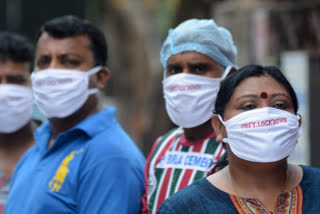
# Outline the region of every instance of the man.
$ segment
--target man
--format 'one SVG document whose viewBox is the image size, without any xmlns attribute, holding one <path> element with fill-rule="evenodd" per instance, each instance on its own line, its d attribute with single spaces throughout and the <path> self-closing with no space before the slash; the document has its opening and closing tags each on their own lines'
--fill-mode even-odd
<svg viewBox="0 0 320 214">
<path fill-rule="evenodd" d="M 32 70 L 33 58 L 33 45 L 25 38 L 23 36 L 7 32 L 0 32 L 0 213 L 4 213 L 4 205 L 8 197 L 9 181 L 16 165 L 18 161 L 25 151 L 34 143 L 33 132 L 35 124 L 31 121 L 33 109 L 32 92 L 31 87 L 30 74 Z"/>
<path fill-rule="evenodd" d="M 110 74 L 106 67 L 107 51 L 107 45 L 103 34 L 98 28 L 86 21 L 73 16 L 63 16 L 49 21 L 41 27 L 36 47 L 35 60 L 35 69 L 31 76 L 34 99 L 42 113 L 49 118 L 48 122 L 43 124 L 35 133 L 36 145 L 26 153 L 17 167 L 14 175 L 6 209 L 6 214 L 27 213 L 40 214 L 66 213 L 89 214 L 104 213 L 138 213 L 141 208 L 140 198 L 143 192 L 143 174 L 144 158 L 138 149 L 116 121 L 114 108 L 109 108 L 99 111 L 98 99 L 95 93 L 100 89 L 104 89 Z"/>
<path fill-rule="evenodd" d="M 166 105 L 166 109 L 171 120 L 179 127 L 172 130 L 157 139 L 148 157 L 145 169 L 145 193 L 142 199 L 143 207 L 143 213 L 155 213 L 163 201 L 168 197 L 179 190 L 210 173 L 217 171 L 222 165 L 216 163 L 226 161 L 226 154 L 222 145 L 215 141 L 216 136 L 211 124 L 211 118 L 214 104 L 221 80 L 231 72 L 235 70 L 232 66 L 236 64 L 236 47 L 233 43 L 231 35 L 228 30 L 217 26 L 213 20 L 202 20 L 192 19 L 182 23 L 170 32 L 161 49 L 161 62 L 165 70 L 163 84 L 163 88 Z"/>
</svg>

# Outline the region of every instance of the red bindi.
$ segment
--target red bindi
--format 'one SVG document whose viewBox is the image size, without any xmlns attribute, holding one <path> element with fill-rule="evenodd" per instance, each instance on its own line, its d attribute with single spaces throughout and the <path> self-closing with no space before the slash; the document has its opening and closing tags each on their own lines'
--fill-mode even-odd
<svg viewBox="0 0 320 214">
<path fill-rule="evenodd" d="M 268 96 L 266 92 L 263 92 L 260 94 L 261 98 L 266 99 Z"/>
</svg>

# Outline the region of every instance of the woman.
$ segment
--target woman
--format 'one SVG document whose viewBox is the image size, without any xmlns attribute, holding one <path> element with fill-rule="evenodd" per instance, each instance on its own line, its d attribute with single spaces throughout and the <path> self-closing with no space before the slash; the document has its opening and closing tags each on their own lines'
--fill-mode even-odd
<svg viewBox="0 0 320 214">
<path fill-rule="evenodd" d="M 255 65 L 250 65 L 240 69 L 222 82 L 215 106 L 215 114 L 212 119 L 212 124 L 217 136 L 217 142 L 224 142 L 229 158 L 229 166 L 220 171 L 185 188 L 168 199 L 163 203 L 158 212 L 159 214 L 174 213 L 192 214 L 203 213 L 221 213 L 225 214 L 242 213 L 320 213 L 320 170 L 305 166 L 292 165 L 287 162 L 287 157 L 293 152 L 299 135 L 301 123 L 301 117 L 297 114 L 298 106 L 296 95 L 291 85 L 277 67 L 266 67 Z"/>
</svg>

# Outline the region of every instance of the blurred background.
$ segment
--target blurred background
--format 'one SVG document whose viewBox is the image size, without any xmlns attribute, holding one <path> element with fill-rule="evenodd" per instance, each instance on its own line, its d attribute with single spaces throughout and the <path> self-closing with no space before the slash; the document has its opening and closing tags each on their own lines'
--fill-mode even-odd
<svg viewBox="0 0 320 214">
<path fill-rule="evenodd" d="M 45 0 L 0 0 L 0 29 L 20 33 L 35 42 L 35 36 L 40 26 L 49 19 L 66 14 L 71 14 L 88 19 L 100 27 L 105 33 L 109 46 L 109 61 L 108 65 L 113 76 L 105 90 L 100 94 L 104 105 L 113 105 L 118 108 L 117 117 L 123 126 L 146 156 L 157 137 L 165 133 L 174 126 L 170 121 L 165 110 L 161 84 L 163 73 L 159 54 L 162 42 L 165 38 L 169 29 L 189 18 L 214 18 L 218 25 L 224 26 L 232 32 L 235 43 L 238 48 L 238 67 L 254 63 L 279 66 L 293 84 L 298 96 L 303 123 L 302 134 L 295 152 L 290 158 L 292 162 L 320 167 L 320 121 L 320 0 L 169 0 L 57 0 L 53 1 Z"/>
</svg>

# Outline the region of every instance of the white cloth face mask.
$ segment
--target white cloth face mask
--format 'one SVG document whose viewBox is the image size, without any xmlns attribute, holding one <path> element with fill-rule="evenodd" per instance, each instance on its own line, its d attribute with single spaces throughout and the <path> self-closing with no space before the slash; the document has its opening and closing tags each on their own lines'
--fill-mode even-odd
<svg viewBox="0 0 320 214">
<path fill-rule="evenodd" d="M 221 80 L 225 78 L 230 71 L 232 67 L 231 66 L 226 68 L 222 77 L 220 78 L 212 78 L 204 77 L 199 75 L 189 74 L 182 73 L 173 75 L 163 80 L 163 88 L 164 96 L 166 104 L 166 109 L 169 116 L 173 123 L 184 128 L 190 128 L 198 126 L 206 122 L 212 117 L 212 113 L 216 99 L 217 94 L 219 90 Z"/>
<path fill-rule="evenodd" d="M 271 107 L 265 107 L 241 113 L 224 122 L 219 114 L 219 119 L 224 125 L 226 129 L 228 137 L 223 139 L 223 142 L 228 143 L 233 153 L 241 159 L 253 162 L 273 162 L 281 160 L 289 156 L 294 151 L 298 138 L 300 135 L 300 130 L 299 123 L 300 117 L 289 112 Z"/>
<path fill-rule="evenodd" d="M 99 92 L 97 88 L 89 89 L 89 76 L 98 72 L 101 68 L 101 66 L 97 66 L 88 71 L 83 71 L 68 69 L 49 69 L 33 72 L 31 76 L 32 83 L 33 95 L 35 102 L 38 106 L 41 112 L 48 118 L 63 118 L 69 116 L 81 108 L 87 100 L 89 95 Z"/>
<path fill-rule="evenodd" d="M 33 105 L 32 92 L 31 88 L 23 86 L 12 84 L 0 84 L 0 133 L 13 133 L 17 131 L 23 127 L 31 120 L 33 111 Z"/>
</svg>

